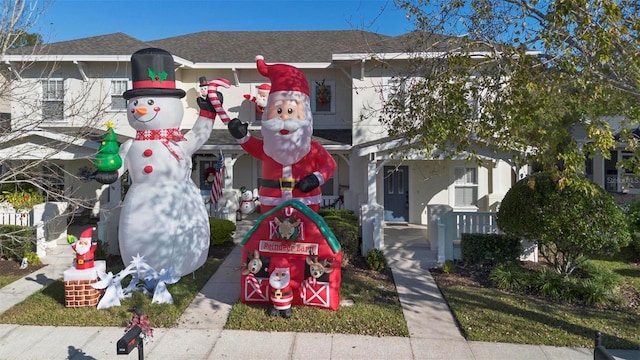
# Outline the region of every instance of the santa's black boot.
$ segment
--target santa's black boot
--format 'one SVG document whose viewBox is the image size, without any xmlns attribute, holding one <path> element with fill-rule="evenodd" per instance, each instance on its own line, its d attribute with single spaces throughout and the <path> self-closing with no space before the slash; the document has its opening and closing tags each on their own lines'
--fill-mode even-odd
<svg viewBox="0 0 640 360">
<path fill-rule="evenodd" d="M 292 315 L 292 309 L 290 308 L 286 308 L 288 309 L 282 310 L 280 312 L 281 316 L 285 318 L 290 318 Z"/>
<path fill-rule="evenodd" d="M 273 307 L 269 310 L 268 315 L 273 316 L 278 316 L 280 312 L 280 311 Z"/>
</svg>

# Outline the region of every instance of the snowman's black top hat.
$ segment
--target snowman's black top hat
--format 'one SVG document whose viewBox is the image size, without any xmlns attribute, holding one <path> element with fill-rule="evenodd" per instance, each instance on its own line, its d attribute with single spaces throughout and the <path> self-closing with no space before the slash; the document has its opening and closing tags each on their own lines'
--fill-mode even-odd
<svg viewBox="0 0 640 360">
<path fill-rule="evenodd" d="M 167 96 L 183 98 L 186 94 L 183 89 L 176 89 L 174 62 L 172 55 L 168 52 L 164 50 L 156 48 L 146 48 L 137 51 L 131 56 L 132 76 L 132 89 L 128 90 L 123 93 L 123 97 L 128 100 L 134 97 L 143 96 Z"/>
</svg>

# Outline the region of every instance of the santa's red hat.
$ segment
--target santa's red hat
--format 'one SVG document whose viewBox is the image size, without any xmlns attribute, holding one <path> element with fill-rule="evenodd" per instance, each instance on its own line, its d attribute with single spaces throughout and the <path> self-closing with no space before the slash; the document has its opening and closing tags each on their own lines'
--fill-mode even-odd
<svg viewBox="0 0 640 360">
<path fill-rule="evenodd" d="M 264 62 L 263 56 L 259 55 L 256 58 L 257 68 L 261 75 L 268 77 L 271 81 L 271 88 L 270 93 L 281 92 L 279 91 L 294 92 L 299 92 L 309 96 L 309 84 L 303 73 L 297 68 L 293 66 L 285 64 L 273 64 L 269 65 Z"/>
<path fill-rule="evenodd" d="M 276 268 L 288 268 L 290 267 L 289 263 L 287 259 L 283 257 L 273 257 L 270 262 L 268 270 L 268 273 L 272 273 Z"/>
<path fill-rule="evenodd" d="M 263 91 L 270 91 L 271 89 L 271 85 L 269 84 L 264 83 L 258 86 L 258 90 Z"/>
<path fill-rule="evenodd" d="M 80 235 L 80 240 L 88 240 L 91 242 L 93 238 L 94 230 L 97 228 L 95 227 L 91 227 L 84 230 L 83 231 Z"/>
</svg>

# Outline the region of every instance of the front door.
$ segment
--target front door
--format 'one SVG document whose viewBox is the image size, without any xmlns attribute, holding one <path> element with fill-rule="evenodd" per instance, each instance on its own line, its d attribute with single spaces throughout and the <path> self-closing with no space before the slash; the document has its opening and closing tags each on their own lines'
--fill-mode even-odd
<svg viewBox="0 0 640 360">
<path fill-rule="evenodd" d="M 408 222 L 408 209 L 409 205 L 408 190 L 408 166 L 402 166 L 396 167 L 394 166 L 384 166 L 384 220 L 387 222 Z"/>
</svg>

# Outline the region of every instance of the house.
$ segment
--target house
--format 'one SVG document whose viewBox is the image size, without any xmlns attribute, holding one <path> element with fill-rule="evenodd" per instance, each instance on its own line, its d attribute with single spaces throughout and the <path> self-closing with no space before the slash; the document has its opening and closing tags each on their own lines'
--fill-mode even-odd
<svg viewBox="0 0 640 360">
<path fill-rule="evenodd" d="M 249 129 L 259 134 L 260 124 L 259 110 L 251 99 L 267 80 L 256 71 L 255 55 L 263 55 L 266 63 L 288 63 L 301 69 L 309 80 L 314 121 L 314 139 L 322 143 L 338 164 L 336 174 L 322 186 L 325 201 L 354 211 L 362 217 L 363 251 L 384 246 L 382 228 L 385 223 L 429 224 L 429 206 L 446 205 L 453 209 L 469 211 L 495 211 L 503 197 L 520 174 L 506 156 L 501 159 L 487 151 L 487 161 L 482 165 L 465 161 L 463 155 L 458 159 L 427 158 L 407 149 L 407 139 L 391 139 L 381 125 L 375 111 L 388 96 L 392 96 L 398 78 L 407 67 L 411 54 L 404 53 L 404 36 L 393 37 L 353 29 L 349 31 L 295 31 L 243 32 L 208 31 L 146 42 L 118 33 L 48 44 L 35 53 L 32 49 L 15 49 L 5 55 L 1 63 L 4 68 L 1 72 L 11 83 L 10 121 L 15 140 L 0 142 L 0 159 L 7 166 L 12 161 L 45 158 L 58 166 L 42 168 L 43 177 L 55 170 L 59 194 L 79 200 L 83 206 L 101 210 L 100 239 L 113 239 L 117 231 L 118 206 L 128 180 L 107 186 L 86 179 L 92 168 L 91 159 L 96 150 L 107 121 L 112 122 L 121 142 L 134 136 L 135 132 L 127 123 L 122 93 L 131 87 L 130 55 L 144 47 L 158 47 L 169 51 L 174 56 L 177 87 L 186 91 L 183 129 L 191 128 L 197 117 L 198 78 L 227 78 L 233 85 L 223 91 L 225 108 L 230 116 L 249 122 Z M 193 157 L 193 178 L 202 191 L 203 201 L 207 201 L 210 187 L 204 180 L 205 171 L 215 163 L 217 154 L 222 149 L 226 171 L 224 196 L 218 204 L 228 218 L 234 221 L 240 188 L 257 189 L 261 164 L 243 151 L 220 122 L 216 121 L 210 139 Z"/>
</svg>

